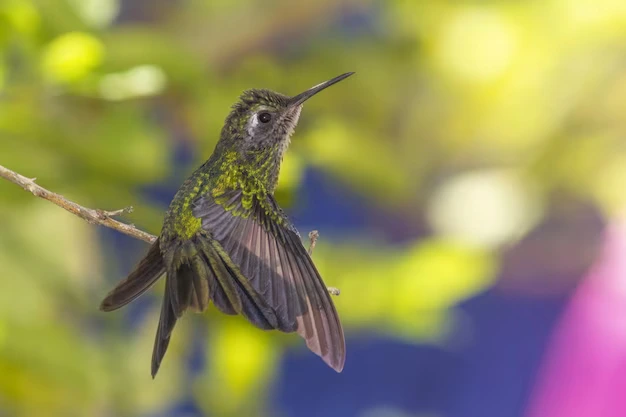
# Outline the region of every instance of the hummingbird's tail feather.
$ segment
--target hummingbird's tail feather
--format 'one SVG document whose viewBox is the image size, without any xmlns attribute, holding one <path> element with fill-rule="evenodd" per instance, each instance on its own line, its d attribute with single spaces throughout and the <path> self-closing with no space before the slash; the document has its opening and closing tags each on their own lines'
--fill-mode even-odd
<svg viewBox="0 0 626 417">
<path fill-rule="evenodd" d="M 211 280 L 211 272 L 201 256 L 195 256 L 190 262 L 193 271 L 192 278 L 193 290 L 191 295 L 190 304 L 191 309 L 196 312 L 202 312 L 207 309 L 210 300 L 209 287 L 209 283 Z"/>
<path fill-rule="evenodd" d="M 171 334 L 177 321 L 177 317 L 172 304 L 171 298 L 170 281 L 183 281 L 177 279 L 175 271 L 173 274 L 168 272 L 168 275 L 166 279 L 166 288 L 164 294 L 160 317 L 154 344 L 151 366 L 151 374 L 153 379 L 156 376 L 163 358 L 169 345 Z"/>
<path fill-rule="evenodd" d="M 207 308 L 209 300 L 208 295 L 208 277 L 205 267 L 203 270 L 201 255 L 190 240 L 172 247 L 166 251 L 166 256 L 168 267 L 162 307 L 153 350 L 151 371 L 153 379 L 158 371 L 161 363 L 169 345 L 171 335 L 177 321 L 189 307 L 198 311 L 202 311 Z"/>
<path fill-rule="evenodd" d="M 193 285 L 195 273 L 187 263 L 181 263 L 177 270 L 168 271 L 166 282 L 166 291 L 169 295 L 169 300 L 171 304 L 172 311 L 177 319 L 180 318 L 190 304 L 193 290 Z"/>
<path fill-rule="evenodd" d="M 165 271 L 164 263 L 160 248 L 159 240 L 157 240 L 150 248 L 147 254 L 139 263 L 136 268 L 107 295 L 100 305 L 100 309 L 107 312 L 119 309 L 135 299 L 152 286 Z"/>
<path fill-rule="evenodd" d="M 278 327 L 275 313 L 262 299 L 243 276 L 225 253 L 220 253 L 221 248 L 207 236 L 197 235 L 192 239 L 179 245 L 166 255 L 169 264 L 163 301 L 152 357 L 152 373 L 153 379 L 158 371 L 169 344 L 171 335 L 177 321 L 188 308 L 201 312 L 207 308 L 210 300 L 225 314 L 241 314 L 258 327 L 264 329 L 273 329 Z"/>
</svg>

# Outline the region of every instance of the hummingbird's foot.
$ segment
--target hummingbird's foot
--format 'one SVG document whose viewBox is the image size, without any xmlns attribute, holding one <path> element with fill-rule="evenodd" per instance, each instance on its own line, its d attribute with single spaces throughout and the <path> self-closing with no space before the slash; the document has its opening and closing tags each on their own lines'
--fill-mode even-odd
<svg viewBox="0 0 626 417">
<path fill-rule="evenodd" d="M 334 287 L 327 287 L 328 292 L 332 295 L 335 296 L 339 296 L 341 292 L 340 291 L 338 288 Z"/>
</svg>

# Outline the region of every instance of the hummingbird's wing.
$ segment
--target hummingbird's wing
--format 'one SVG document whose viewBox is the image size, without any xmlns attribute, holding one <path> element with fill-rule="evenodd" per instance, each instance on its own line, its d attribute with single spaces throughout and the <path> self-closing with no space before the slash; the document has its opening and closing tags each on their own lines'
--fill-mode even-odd
<svg viewBox="0 0 626 417">
<path fill-rule="evenodd" d="M 343 368 L 345 360 L 345 344 L 343 331 L 336 310 L 324 283 L 302 243 L 296 229 L 288 220 L 272 196 L 261 198 L 244 194 L 241 190 L 226 193 L 215 199 L 207 194 L 194 202 L 193 214 L 202 220 L 202 229 L 211 233 L 261 298 L 262 303 L 270 306 L 276 314 L 278 329 L 289 332 L 296 330 L 305 340 L 308 347 L 339 373 Z"/>
</svg>

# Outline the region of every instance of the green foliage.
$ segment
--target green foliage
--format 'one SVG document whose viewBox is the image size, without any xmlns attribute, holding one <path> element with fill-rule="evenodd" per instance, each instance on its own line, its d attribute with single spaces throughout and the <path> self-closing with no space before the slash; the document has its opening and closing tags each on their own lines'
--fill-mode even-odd
<svg viewBox="0 0 626 417">
<path fill-rule="evenodd" d="M 354 1 L 341 6 L 330 0 L 255 2 L 251 0 L 155 2 L 145 19 L 112 24 L 120 8 L 119 0 L 5 0 L 0 3 L 0 163 L 86 206 L 108 209 L 136 206 L 127 220 L 154 234 L 159 230 L 163 209 L 142 201 L 138 188 L 167 181 L 179 185 L 182 173 L 172 173 L 171 153 L 176 140 L 195 140 L 200 151 L 194 165 L 209 156 L 230 106 L 243 89 L 263 86 L 289 95 L 348 70 L 358 74 L 307 103 L 282 171 L 277 195 L 290 204 L 307 166 L 315 166 L 356 193 L 387 218 L 398 217 L 411 230 L 428 221 L 433 235 L 398 248 L 386 245 L 380 235 L 322 237 L 313 256 L 328 284 L 343 290 L 336 304 L 349 336 L 358 332 L 375 332 L 417 343 L 442 343 L 460 326 L 453 305 L 491 285 L 497 270 L 496 248 L 515 240 L 541 216 L 543 200 L 555 189 L 564 189 L 583 197 L 609 215 L 619 214 L 626 204 L 626 148 L 624 142 L 626 8 L 622 0 L 571 0 L 466 2 Z M 193 325 L 208 323 L 207 371 L 195 380 L 192 392 L 201 406 L 217 415 L 259 415 L 275 368 L 284 348 L 305 350 L 297 337 L 261 333 L 239 319 L 211 313 L 181 321 L 157 381 L 149 380 L 149 359 L 158 313 L 156 305 L 133 333 L 123 327 L 124 313 L 101 316 L 96 307 L 107 289 L 103 276 L 123 276 L 93 227 L 4 181 L 0 186 L 0 404 L 14 416 L 136 415 L 158 409 L 185 394 L 182 379 Z M 372 15 L 372 26 L 342 37 L 341 13 Z M 510 201 L 518 202 L 515 215 L 495 218 Z M 106 324 L 102 335 L 88 330 L 95 320 Z"/>
</svg>

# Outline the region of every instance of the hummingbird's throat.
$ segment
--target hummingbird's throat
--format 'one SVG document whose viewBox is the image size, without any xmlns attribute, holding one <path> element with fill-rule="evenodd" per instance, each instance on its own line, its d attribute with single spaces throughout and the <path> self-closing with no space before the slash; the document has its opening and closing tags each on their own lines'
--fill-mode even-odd
<svg viewBox="0 0 626 417">
<path fill-rule="evenodd" d="M 285 126 L 285 130 L 284 137 L 280 145 L 281 145 L 279 157 L 281 161 L 291 141 L 291 137 L 295 131 L 302 109 L 302 105 L 295 108 L 291 111 L 287 113 L 282 117 L 284 117 L 283 126 Z"/>
</svg>

